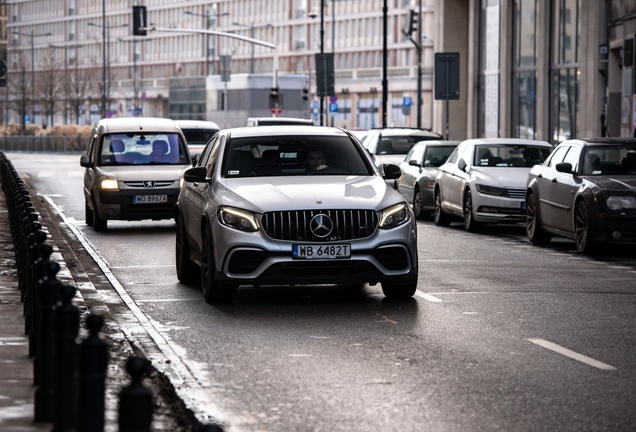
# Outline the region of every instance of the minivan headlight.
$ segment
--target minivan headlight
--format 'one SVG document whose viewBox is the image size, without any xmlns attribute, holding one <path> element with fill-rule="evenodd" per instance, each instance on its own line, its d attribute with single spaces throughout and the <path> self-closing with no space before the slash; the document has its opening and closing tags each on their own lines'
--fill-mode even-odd
<svg viewBox="0 0 636 432">
<path fill-rule="evenodd" d="M 254 232 L 259 230 L 259 226 L 256 220 L 254 213 L 229 207 L 219 207 L 217 214 L 218 219 L 221 224 L 238 230 L 250 232 Z"/>
<path fill-rule="evenodd" d="M 395 205 L 381 211 L 379 223 L 379 227 L 383 229 L 390 229 L 396 227 L 405 223 L 410 219 L 410 215 L 408 207 L 406 203 L 401 203 L 396 205 Z"/>
<path fill-rule="evenodd" d="M 613 210 L 628 209 L 632 209 L 636 208 L 636 198 L 633 196 L 611 196 L 607 198 L 606 203 L 609 209 Z"/>
<path fill-rule="evenodd" d="M 99 184 L 100 189 L 105 190 L 118 190 L 118 182 L 116 178 L 112 177 L 103 177 L 100 182 L 100 186 Z"/>
</svg>

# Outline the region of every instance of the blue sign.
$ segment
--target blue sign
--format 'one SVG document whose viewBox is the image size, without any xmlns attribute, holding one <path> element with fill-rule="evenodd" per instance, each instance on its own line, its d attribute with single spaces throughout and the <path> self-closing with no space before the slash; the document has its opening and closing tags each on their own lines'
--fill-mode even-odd
<svg viewBox="0 0 636 432">
<path fill-rule="evenodd" d="M 318 110 L 319 108 L 319 101 L 313 101 L 313 108 L 314 110 Z"/>
<path fill-rule="evenodd" d="M 332 113 L 338 113 L 338 104 L 336 103 L 330 103 L 329 106 L 329 112 Z"/>
<path fill-rule="evenodd" d="M 138 117 L 142 116 L 142 108 L 134 108 L 133 112 L 133 116 Z"/>
<path fill-rule="evenodd" d="M 403 99 L 403 105 L 404 107 L 408 107 L 412 106 L 412 98 L 409 96 L 404 96 Z"/>
<path fill-rule="evenodd" d="M 332 95 L 329 97 L 330 103 L 334 104 L 336 103 L 338 99 L 336 95 Z"/>
<path fill-rule="evenodd" d="M 31 118 L 32 117 L 28 114 L 26 114 L 25 117 L 25 122 L 28 123 L 30 122 Z"/>
</svg>

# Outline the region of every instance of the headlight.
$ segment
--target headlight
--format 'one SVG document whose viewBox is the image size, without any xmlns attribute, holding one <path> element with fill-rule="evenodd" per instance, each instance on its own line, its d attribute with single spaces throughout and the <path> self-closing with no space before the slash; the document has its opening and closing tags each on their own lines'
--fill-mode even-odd
<svg viewBox="0 0 636 432">
<path fill-rule="evenodd" d="M 100 189 L 109 190 L 118 190 L 118 182 L 116 178 L 110 177 L 105 177 L 101 179 L 100 184 Z"/>
<path fill-rule="evenodd" d="M 476 187 L 479 192 L 484 194 L 501 196 L 505 194 L 506 192 L 506 188 L 492 186 L 480 184 L 476 184 Z"/>
<path fill-rule="evenodd" d="M 405 203 L 401 203 L 385 209 L 381 213 L 379 227 L 384 229 L 388 229 L 396 227 L 408 221 L 410 217 L 407 204 Z"/>
<path fill-rule="evenodd" d="M 606 202 L 609 209 L 613 210 L 628 209 L 632 209 L 636 208 L 636 198 L 633 196 L 610 196 Z"/>
<path fill-rule="evenodd" d="M 179 180 L 179 189 L 182 189 L 185 182 L 184 178 L 182 175 Z"/>
<path fill-rule="evenodd" d="M 254 232 L 260 230 L 254 214 L 249 212 L 228 207 L 220 207 L 217 213 L 218 220 L 221 224 L 238 230 L 250 232 Z"/>
</svg>

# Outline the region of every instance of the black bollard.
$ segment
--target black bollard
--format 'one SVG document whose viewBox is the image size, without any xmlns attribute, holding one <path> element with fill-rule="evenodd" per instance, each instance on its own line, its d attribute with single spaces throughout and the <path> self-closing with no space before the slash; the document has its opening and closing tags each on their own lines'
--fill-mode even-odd
<svg viewBox="0 0 636 432">
<path fill-rule="evenodd" d="M 77 364 L 77 339 L 79 331 L 79 309 L 71 303 L 77 288 L 69 285 L 60 285 L 58 289 L 58 301 L 54 311 L 54 352 L 53 371 L 54 375 L 53 408 L 53 432 L 72 432 L 75 428 L 75 383 Z"/>
<path fill-rule="evenodd" d="M 37 215 L 32 207 L 27 207 L 25 210 L 25 217 L 23 217 L 21 225 L 19 247 L 20 264 L 18 268 L 18 283 L 21 294 L 21 299 L 22 301 L 26 290 L 26 279 L 29 266 L 28 257 L 29 245 L 28 240 L 29 240 L 28 236 L 30 233 L 30 224 L 37 221 L 38 216 Z"/>
<path fill-rule="evenodd" d="M 77 398 L 78 402 L 77 409 L 77 432 L 103 432 L 104 428 L 105 402 L 105 383 L 108 360 L 108 343 L 100 338 L 98 334 L 104 324 L 104 320 L 100 315 L 92 314 L 86 318 L 86 326 L 91 334 L 82 341 L 79 348 L 78 361 Z"/>
<path fill-rule="evenodd" d="M 37 387 L 34 398 L 35 412 L 34 421 L 39 422 L 51 422 L 53 417 L 53 311 L 56 303 L 57 289 L 61 284 L 56 276 L 60 269 L 60 265 L 53 261 L 49 261 L 43 265 L 45 276 L 41 281 L 38 294 L 39 302 L 39 323 L 37 356 L 34 360 L 34 379 L 37 375 Z"/>
<path fill-rule="evenodd" d="M 48 235 L 40 228 L 42 228 L 41 224 L 34 222 L 31 224 L 33 231 L 29 236 L 30 237 L 29 242 L 29 268 L 27 273 L 25 291 L 23 299 L 23 313 L 25 317 L 25 334 L 29 335 L 31 333 L 33 326 L 33 308 L 35 292 L 39 277 L 38 279 L 36 272 L 36 263 L 39 258 L 38 247 L 46 241 Z M 29 355 L 32 357 L 31 352 Z"/>
<path fill-rule="evenodd" d="M 33 322 L 32 328 L 29 334 L 29 357 L 33 358 L 37 356 L 37 351 L 39 344 L 38 340 L 41 326 L 39 310 L 40 306 L 40 299 L 39 292 L 42 279 L 46 276 L 44 272 L 45 264 L 48 262 L 53 250 L 52 246 L 43 243 L 38 246 L 38 253 L 39 257 L 35 264 L 35 277 L 32 294 L 31 304 L 32 324 Z M 36 375 L 34 373 L 34 385 L 38 384 Z"/>
<path fill-rule="evenodd" d="M 151 427 L 153 411 L 153 403 L 151 391 L 142 383 L 142 377 L 149 370 L 150 363 L 146 358 L 130 356 L 126 363 L 126 369 L 132 379 L 131 383 L 120 391 L 119 396 L 119 432 L 149 432 Z"/>
</svg>

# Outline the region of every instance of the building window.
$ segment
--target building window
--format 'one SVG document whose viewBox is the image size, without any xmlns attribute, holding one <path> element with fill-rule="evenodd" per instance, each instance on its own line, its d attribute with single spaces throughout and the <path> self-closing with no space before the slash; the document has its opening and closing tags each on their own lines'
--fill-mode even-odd
<svg viewBox="0 0 636 432">
<path fill-rule="evenodd" d="M 480 51 L 479 56 L 480 60 L 478 120 L 478 135 L 484 137 L 499 137 L 499 87 L 500 83 L 499 74 L 500 61 L 499 56 L 500 26 L 500 0 L 481 0 L 480 31 Z"/>
<path fill-rule="evenodd" d="M 576 138 L 578 129 L 579 66 L 578 61 L 578 50 L 580 34 L 579 26 L 581 5 L 581 0 L 558 0 L 553 3 L 553 18 L 551 36 L 551 43 L 552 57 L 550 91 L 551 95 L 550 118 L 550 138 L 553 143 L 558 143 L 566 139 Z"/>
<path fill-rule="evenodd" d="M 519 0 L 514 3 L 513 18 L 513 35 L 514 39 L 513 52 L 512 107 L 512 137 L 535 139 L 536 123 L 536 34 L 537 26 L 536 22 L 537 0 Z"/>
</svg>

